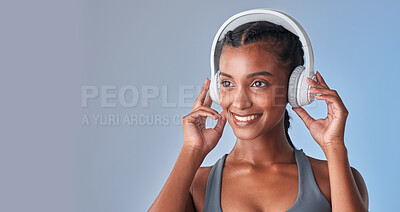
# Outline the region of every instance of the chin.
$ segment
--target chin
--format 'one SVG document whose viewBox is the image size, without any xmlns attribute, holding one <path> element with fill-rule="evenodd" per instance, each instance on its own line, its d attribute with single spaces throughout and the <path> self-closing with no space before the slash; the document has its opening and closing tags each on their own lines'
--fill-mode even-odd
<svg viewBox="0 0 400 212">
<path fill-rule="evenodd" d="M 260 136 L 262 134 L 256 131 L 248 130 L 234 130 L 234 133 L 237 138 L 243 140 L 252 140 Z"/>
</svg>

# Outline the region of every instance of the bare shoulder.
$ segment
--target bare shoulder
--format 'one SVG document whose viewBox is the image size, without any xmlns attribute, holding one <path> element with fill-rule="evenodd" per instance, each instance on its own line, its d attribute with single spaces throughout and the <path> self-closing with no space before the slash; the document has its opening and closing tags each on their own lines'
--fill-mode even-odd
<svg viewBox="0 0 400 212">
<path fill-rule="evenodd" d="M 205 167 L 199 167 L 195 175 L 190 188 L 190 192 L 192 196 L 194 204 L 195 204 L 196 211 L 203 211 L 203 208 L 205 197 L 207 182 L 209 174 L 213 166 L 207 166 Z"/>
<path fill-rule="evenodd" d="M 208 178 L 208 176 L 212 168 L 212 166 L 208 166 L 204 167 L 199 167 L 194 177 L 190 190 L 193 196 L 193 191 L 195 192 L 200 188 L 201 188 L 206 185 Z"/>
<path fill-rule="evenodd" d="M 322 160 L 307 156 L 311 164 L 316 181 L 321 190 L 330 202 L 330 190 L 329 173 L 328 164 L 326 160 Z M 364 203 L 367 207 L 368 208 L 369 201 L 367 188 L 364 180 L 361 174 L 356 168 L 352 167 L 351 168 L 352 174 L 356 183 L 361 196 L 364 202 Z"/>
<path fill-rule="evenodd" d="M 325 176 L 329 178 L 328 165 L 327 161 L 326 160 L 322 160 L 308 156 L 307 157 L 309 160 L 313 170 L 313 173 L 319 174 Z"/>
<path fill-rule="evenodd" d="M 369 208 L 369 202 L 368 193 L 367 189 L 366 184 L 361 174 L 356 168 L 352 167 L 351 168 L 351 169 L 353 176 L 358 188 L 360 194 L 363 200 L 366 207 L 367 208 Z"/>
</svg>

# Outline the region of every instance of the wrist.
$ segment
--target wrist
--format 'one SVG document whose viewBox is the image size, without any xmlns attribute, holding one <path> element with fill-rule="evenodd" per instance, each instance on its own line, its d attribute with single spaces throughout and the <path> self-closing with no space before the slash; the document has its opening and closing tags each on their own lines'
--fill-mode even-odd
<svg viewBox="0 0 400 212">
<path fill-rule="evenodd" d="M 332 155 L 339 154 L 343 154 L 347 155 L 347 149 L 345 145 L 344 146 L 344 142 L 339 142 L 341 143 L 336 143 L 324 146 L 322 149 L 327 158 Z"/>
<path fill-rule="evenodd" d="M 206 157 L 207 153 L 206 153 L 200 148 L 191 146 L 184 144 L 181 151 L 186 152 L 193 156 L 193 157 L 200 158 L 202 160 Z"/>
</svg>

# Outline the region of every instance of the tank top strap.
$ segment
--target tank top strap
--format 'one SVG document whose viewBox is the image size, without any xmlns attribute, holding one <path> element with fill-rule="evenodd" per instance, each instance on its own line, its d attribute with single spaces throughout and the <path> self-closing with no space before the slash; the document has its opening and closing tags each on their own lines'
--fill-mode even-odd
<svg viewBox="0 0 400 212">
<path fill-rule="evenodd" d="M 206 189 L 205 199 L 203 211 L 206 212 L 222 212 L 220 204 L 220 200 L 222 175 L 223 168 L 225 161 L 226 158 L 228 154 L 225 154 L 215 163 L 210 172 L 208 177 Z"/>
<path fill-rule="evenodd" d="M 298 197 L 295 203 L 292 208 L 296 208 L 302 205 L 308 205 L 310 208 L 310 205 L 314 205 L 321 211 L 330 211 L 331 207 L 328 201 L 320 190 L 316 182 L 312 169 L 310 162 L 303 150 L 304 149 L 295 149 L 295 155 L 297 163 L 298 168 L 299 182 L 299 188 Z"/>
<path fill-rule="evenodd" d="M 300 195 L 311 188 L 308 186 L 314 186 L 315 182 L 311 167 L 311 164 L 310 164 L 308 159 L 303 150 L 303 149 L 297 150 L 299 149 L 295 149 L 295 155 L 297 163 L 298 168 L 299 182 Z"/>
</svg>

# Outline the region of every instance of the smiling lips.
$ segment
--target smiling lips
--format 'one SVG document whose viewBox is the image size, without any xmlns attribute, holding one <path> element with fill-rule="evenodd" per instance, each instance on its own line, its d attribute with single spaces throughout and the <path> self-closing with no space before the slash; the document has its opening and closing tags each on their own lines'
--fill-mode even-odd
<svg viewBox="0 0 400 212">
<path fill-rule="evenodd" d="M 235 123 L 240 126 L 245 126 L 254 122 L 263 114 L 255 114 L 244 116 L 240 116 L 236 114 L 232 113 Z"/>
</svg>

